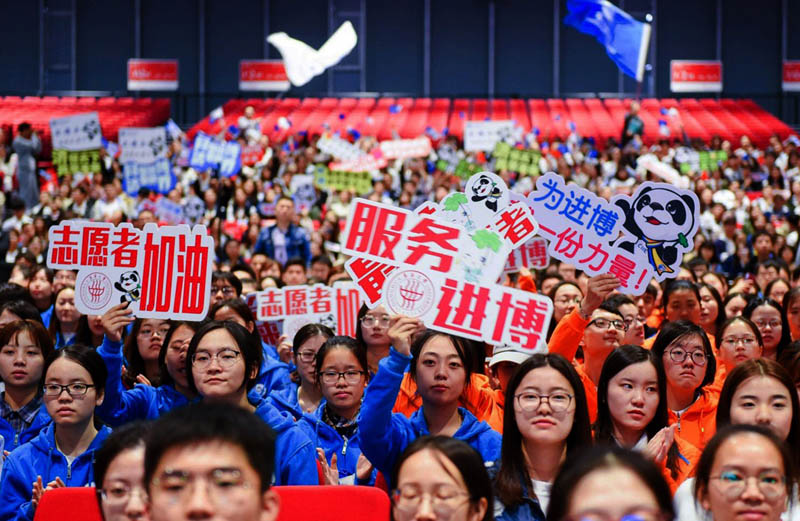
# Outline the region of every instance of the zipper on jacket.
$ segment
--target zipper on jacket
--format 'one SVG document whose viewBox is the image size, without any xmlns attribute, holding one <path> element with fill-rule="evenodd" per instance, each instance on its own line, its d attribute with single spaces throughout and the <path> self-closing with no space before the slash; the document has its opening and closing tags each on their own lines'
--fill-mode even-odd
<svg viewBox="0 0 800 521">
<path fill-rule="evenodd" d="M 19 445 L 20 434 L 19 432 L 15 432 L 14 442 L 15 446 L 15 447 Z"/>
<path fill-rule="evenodd" d="M 344 456 L 346 453 L 347 446 L 349 441 L 347 437 L 344 437 L 344 442 L 341 454 Z"/>
<path fill-rule="evenodd" d="M 71 462 L 68 462 L 67 467 L 67 480 L 70 480 L 71 478 Z"/>
</svg>

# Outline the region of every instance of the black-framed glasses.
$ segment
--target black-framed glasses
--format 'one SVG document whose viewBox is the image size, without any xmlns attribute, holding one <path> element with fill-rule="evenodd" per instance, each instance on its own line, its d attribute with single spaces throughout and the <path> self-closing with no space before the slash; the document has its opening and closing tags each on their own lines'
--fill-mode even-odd
<svg viewBox="0 0 800 521">
<path fill-rule="evenodd" d="M 773 329 L 777 329 L 777 328 L 782 326 L 782 322 L 778 320 L 774 319 L 769 321 L 763 320 L 754 322 L 759 329 L 763 329 L 768 326 Z"/>
<path fill-rule="evenodd" d="M 708 479 L 719 482 L 719 488 L 722 493 L 729 501 L 733 501 L 740 497 L 745 490 L 748 480 L 752 478 L 756 480 L 756 484 L 761 493 L 770 501 L 777 499 L 782 495 L 786 493 L 786 477 L 776 471 L 765 471 L 755 476 L 745 476 L 738 471 L 728 470 L 721 473 L 717 476 L 712 476 Z"/>
<path fill-rule="evenodd" d="M 727 337 L 722 340 L 722 343 L 735 347 L 736 345 L 741 343 L 743 347 L 748 348 L 752 348 L 756 346 L 757 342 L 756 338 L 751 336 L 739 337 Z"/>
<path fill-rule="evenodd" d="M 57 397 L 61 395 L 64 390 L 72 397 L 86 395 L 89 389 L 96 386 L 90 384 L 80 383 L 73 383 L 64 385 L 53 383 L 47 383 L 43 385 L 44 396 Z"/>
<path fill-rule="evenodd" d="M 542 402 L 546 402 L 551 410 L 556 413 L 564 412 L 569 409 L 574 395 L 563 392 L 556 392 L 549 395 L 542 395 L 531 392 L 523 392 L 514 396 L 521 410 L 525 412 L 532 412 L 538 409 Z"/>
<path fill-rule="evenodd" d="M 239 358 L 240 354 L 239 352 L 232 349 L 222 349 L 217 353 L 212 355 L 211 353 L 204 351 L 196 352 L 192 357 L 192 364 L 197 368 L 202 370 L 208 368 L 211 364 L 212 360 L 216 359 L 222 368 L 229 368 L 233 366 Z"/>
<path fill-rule="evenodd" d="M 217 294 L 218 292 L 222 292 L 223 296 L 227 298 L 235 296 L 236 290 L 231 286 L 212 286 L 210 289 L 210 295 L 213 296 Z"/>
<path fill-rule="evenodd" d="M 344 372 L 340 372 L 332 370 L 327 370 L 320 373 L 321 381 L 327 385 L 334 385 L 338 382 L 340 378 L 344 378 L 345 382 L 352 385 L 357 384 L 361 381 L 361 377 L 366 373 L 364 371 L 350 370 Z"/>
<path fill-rule="evenodd" d="M 390 324 L 392 318 L 388 315 L 382 315 L 381 317 L 377 317 L 370 315 L 366 315 L 360 319 L 363 326 L 370 327 L 374 327 L 377 323 L 382 327 L 387 328 Z"/>
<path fill-rule="evenodd" d="M 674 348 L 668 351 L 668 353 L 671 360 L 676 363 L 683 363 L 689 356 L 693 363 L 698 366 L 703 366 L 706 364 L 707 356 L 703 351 L 697 350 L 690 352 L 682 348 Z"/>
<path fill-rule="evenodd" d="M 595 325 L 601 329 L 609 329 L 613 328 L 619 331 L 627 331 L 627 326 L 623 320 L 616 319 L 612 320 L 601 318 L 597 318 L 593 320 L 587 325 Z"/>
</svg>

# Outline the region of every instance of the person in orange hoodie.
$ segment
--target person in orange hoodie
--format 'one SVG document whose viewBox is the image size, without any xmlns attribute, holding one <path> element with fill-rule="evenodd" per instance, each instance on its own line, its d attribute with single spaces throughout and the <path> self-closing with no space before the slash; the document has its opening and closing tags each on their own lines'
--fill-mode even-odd
<svg viewBox="0 0 800 521">
<path fill-rule="evenodd" d="M 715 432 L 715 418 L 719 394 L 712 386 L 716 371 L 716 360 L 709 341 L 704 331 L 700 326 L 685 320 L 678 320 L 664 325 L 652 347 L 652 351 L 658 371 L 666 375 L 666 394 L 670 425 L 677 424 L 677 435 L 702 450 Z"/>
<path fill-rule="evenodd" d="M 625 333 L 625 326 L 623 317 L 615 307 L 603 304 L 604 298 L 619 287 L 619 281 L 614 274 L 604 274 L 593 277 L 589 280 L 586 295 L 580 305 L 560 321 L 548 343 L 549 352 L 560 354 L 573 363 L 584 386 L 590 418 L 592 422 L 596 419 L 597 409 L 597 384 L 603 364 L 609 353 L 621 343 Z M 583 348 L 584 361 L 576 361 L 576 354 L 579 347 Z"/>
<path fill-rule="evenodd" d="M 686 320 L 701 326 L 701 298 L 698 286 L 691 281 L 679 279 L 667 281 L 662 297 L 663 308 L 665 317 L 661 327 L 663 328 L 666 323 L 679 320 Z M 645 340 L 643 347 L 651 349 L 658 335 Z M 706 335 L 710 343 L 712 350 L 716 357 L 716 342 L 713 335 Z"/>
<path fill-rule="evenodd" d="M 761 357 L 763 352 L 763 342 L 757 325 L 743 316 L 737 316 L 729 319 L 723 323 L 719 330 L 719 342 L 718 357 L 719 361 L 714 382 L 712 385 L 714 390 L 721 390 L 727 375 L 733 368 L 747 360 Z"/>
<path fill-rule="evenodd" d="M 673 493 L 684 479 L 692 475 L 701 452 L 675 433 L 677 425 L 668 426 L 665 375 L 657 371 L 652 352 L 635 345 L 623 345 L 609 354 L 603 366 L 598 387 L 598 416 L 594 426 L 595 442 L 612 444 L 642 452 L 659 466 Z"/>
</svg>

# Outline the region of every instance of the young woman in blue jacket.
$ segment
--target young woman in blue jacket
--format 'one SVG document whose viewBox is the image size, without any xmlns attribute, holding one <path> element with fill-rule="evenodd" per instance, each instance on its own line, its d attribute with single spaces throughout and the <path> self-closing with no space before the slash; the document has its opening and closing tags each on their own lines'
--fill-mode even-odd
<svg viewBox="0 0 800 521">
<path fill-rule="evenodd" d="M 208 314 L 208 320 L 231 320 L 245 327 L 261 346 L 263 351 L 262 361 L 254 391 L 264 397 L 271 396 L 282 389 L 292 387 L 289 366 L 271 356 L 272 348 L 264 343 L 256 327 L 256 319 L 246 302 L 239 298 L 223 300 L 213 305 Z"/>
<path fill-rule="evenodd" d="M 466 409 L 459 407 L 459 398 L 473 371 L 474 357 L 469 355 L 460 338 L 426 329 L 418 319 L 401 316 L 395 316 L 388 332 L 393 344 L 389 356 L 380 361 L 378 371 L 367 388 L 358 421 L 362 451 L 366 457 L 384 476 L 388 477 L 397 459 L 406 446 L 422 435 L 446 435 L 466 442 L 478 451 L 485 461 L 493 461 L 500 456 L 501 436 L 487 424 L 478 420 Z M 416 383 L 423 405 L 409 418 L 392 411 L 406 369 Z M 416 336 L 412 346 L 411 337 Z"/>
<path fill-rule="evenodd" d="M 123 364 L 122 345 L 121 339 L 122 331 L 132 320 L 130 311 L 124 303 L 110 309 L 103 317 L 103 325 L 105 332 L 104 341 L 97 351 L 103 359 L 107 369 L 106 394 L 103 404 L 97 409 L 98 416 L 111 426 L 116 427 L 133 420 L 144 419 L 154 419 L 174 408 L 184 405 L 196 399 L 196 393 L 190 389 L 186 373 L 186 354 L 189 342 L 200 324 L 183 321 L 170 321 L 160 349 L 158 361 L 162 384 L 156 387 L 145 384 L 136 385 L 131 389 L 126 389 L 122 381 L 121 373 Z"/>
<path fill-rule="evenodd" d="M 327 326 L 315 323 L 306 325 L 300 328 L 295 335 L 292 342 L 292 355 L 296 370 L 291 376 L 293 381 L 285 388 L 270 396 L 273 405 L 283 412 L 291 414 L 298 421 L 306 413 L 311 413 L 318 408 L 322 400 L 322 395 L 318 385 L 316 373 L 316 356 L 321 346 L 329 339 L 334 336 L 334 332 Z"/>
<path fill-rule="evenodd" d="M 32 520 L 38 503 L 46 490 L 66 486 L 71 487 L 94 486 L 93 471 L 94 453 L 110 433 L 110 428 L 95 426 L 94 408 L 103 401 L 106 370 L 101 358 L 92 348 L 80 345 L 70 345 L 54 352 L 48 357 L 44 367 L 44 403 L 53 420 L 52 424 L 42 431 L 31 441 L 21 446 L 9 455 L 4 464 L 0 484 L 0 520 Z"/>
<path fill-rule="evenodd" d="M 80 323 L 83 316 L 77 310 L 75 306 L 75 289 L 71 286 L 65 286 L 56 293 L 54 301 L 54 309 L 51 316 L 48 328 L 56 349 L 60 349 L 75 342 L 75 337 L 80 327 Z"/>
<path fill-rule="evenodd" d="M 11 452 L 21 444 L 31 440 L 46 426 L 52 421 L 42 402 L 40 382 L 43 374 L 44 362 L 54 349 L 52 339 L 40 322 L 33 320 L 18 320 L 7 324 L 0 329 L 0 379 L 5 383 L 5 390 L 0 396 L 0 434 L 4 440 L 4 451 Z M 15 419 L 13 424 L 8 419 Z"/>
<path fill-rule="evenodd" d="M 369 379 L 366 353 L 355 339 L 345 336 L 334 336 L 326 341 L 316 354 L 316 377 L 324 399 L 315 412 L 305 414 L 299 422 L 310 438 L 315 447 L 322 466 L 326 484 L 370 484 L 374 482 L 373 467 L 361 452 L 357 418 L 365 388 Z"/>
<path fill-rule="evenodd" d="M 260 343 L 254 341 L 247 329 L 232 321 L 210 321 L 201 326 L 190 342 L 187 353 L 186 368 L 190 388 L 202 398 L 203 402 L 228 404 L 234 407 L 241 407 L 252 412 L 264 420 L 277 434 L 275 449 L 275 485 L 315 485 L 319 483 L 314 447 L 308 437 L 294 421 L 291 416 L 282 414 L 267 400 L 251 392 L 255 385 L 263 355 Z"/>
</svg>

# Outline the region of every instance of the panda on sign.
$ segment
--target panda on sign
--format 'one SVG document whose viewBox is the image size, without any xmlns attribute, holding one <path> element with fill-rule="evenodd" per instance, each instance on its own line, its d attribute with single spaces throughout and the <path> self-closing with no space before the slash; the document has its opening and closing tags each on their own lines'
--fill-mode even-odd
<svg viewBox="0 0 800 521">
<path fill-rule="evenodd" d="M 641 185 L 632 198 L 621 196 L 613 198 L 611 202 L 623 210 L 625 218 L 623 226 L 623 237 L 616 243 L 619 247 L 632 253 L 645 255 L 654 272 L 655 277 L 660 281 L 666 278 L 675 278 L 684 254 L 693 249 L 693 238 L 699 226 L 698 212 L 699 202 L 695 194 L 689 191 L 677 189 L 668 184 L 647 182 Z"/>
</svg>

